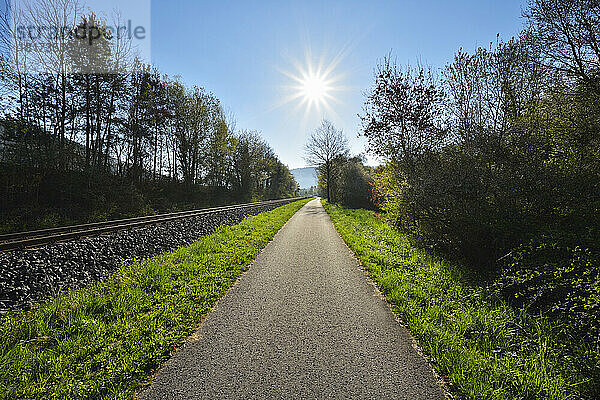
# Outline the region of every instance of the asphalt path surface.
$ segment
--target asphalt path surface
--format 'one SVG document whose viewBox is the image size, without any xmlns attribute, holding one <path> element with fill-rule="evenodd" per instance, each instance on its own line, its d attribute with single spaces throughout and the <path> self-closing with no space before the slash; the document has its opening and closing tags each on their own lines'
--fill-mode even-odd
<svg viewBox="0 0 600 400">
<path fill-rule="evenodd" d="M 308 203 L 292 217 L 260 254 L 247 271 L 207 316 L 201 327 L 172 357 L 156 375 L 153 383 L 137 395 L 141 399 L 280 399 L 284 398 L 427 399 L 445 399 L 444 392 L 429 365 L 417 351 L 408 332 L 395 318 L 387 303 L 383 300 L 335 229 L 318 199 Z"/>
</svg>

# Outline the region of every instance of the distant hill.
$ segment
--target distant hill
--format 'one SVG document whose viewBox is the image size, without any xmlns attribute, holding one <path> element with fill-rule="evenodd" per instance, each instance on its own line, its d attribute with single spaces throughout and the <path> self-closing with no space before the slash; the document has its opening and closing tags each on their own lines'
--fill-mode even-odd
<svg viewBox="0 0 600 400">
<path fill-rule="evenodd" d="M 290 171 L 293 175 L 295 179 L 298 184 L 300 189 L 307 189 L 313 186 L 317 186 L 318 181 L 316 168 L 312 167 L 306 167 L 304 168 L 297 168 Z"/>
</svg>

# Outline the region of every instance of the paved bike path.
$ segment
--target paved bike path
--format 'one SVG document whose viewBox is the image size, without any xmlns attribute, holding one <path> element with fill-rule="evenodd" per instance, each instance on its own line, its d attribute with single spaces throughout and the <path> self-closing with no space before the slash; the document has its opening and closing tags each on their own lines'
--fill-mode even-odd
<svg viewBox="0 0 600 400">
<path fill-rule="evenodd" d="M 444 394 L 430 367 L 414 348 L 408 332 L 395 318 L 389 307 L 379 296 L 347 246 L 339 236 L 318 199 L 308 203 L 292 217 L 260 254 L 248 270 L 210 312 L 200 329 L 158 372 L 153 383 L 137 395 L 141 399 L 248 399 L 283 398 L 428 399 L 445 399 Z"/>
</svg>

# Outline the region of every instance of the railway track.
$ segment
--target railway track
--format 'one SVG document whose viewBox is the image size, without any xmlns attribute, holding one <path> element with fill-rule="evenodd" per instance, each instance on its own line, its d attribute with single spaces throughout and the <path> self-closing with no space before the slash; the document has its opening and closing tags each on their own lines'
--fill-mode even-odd
<svg viewBox="0 0 600 400">
<path fill-rule="evenodd" d="M 155 224 L 204 215 L 265 205 L 270 204 L 287 203 L 305 198 L 307 197 L 299 197 L 297 198 L 273 200 L 220 207 L 209 208 L 139 217 L 102 222 L 83 224 L 61 227 L 4 234 L 0 235 L 0 251 L 5 251 L 40 246 L 45 244 L 76 239 L 83 237 L 93 236 L 125 229 L 138 228 L 146 225 Z"/>
</svg>

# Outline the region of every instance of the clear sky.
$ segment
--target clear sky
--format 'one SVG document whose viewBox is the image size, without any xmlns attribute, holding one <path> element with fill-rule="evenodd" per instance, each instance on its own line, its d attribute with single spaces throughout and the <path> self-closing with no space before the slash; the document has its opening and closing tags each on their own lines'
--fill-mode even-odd
<svg viewBox="0 0 600 400">
<path fill-rule="evenodd" d="M 305 166 L 301 151 L 308 135 L 318 125 L 321 118 L 326 117 L 347 134 L 353 153 L 364 152 L 364 140 L 357 138 L 365 90 L 372 84 L 374 67 L 381 58 L 390 53 L 402 64 L 420 62 L 440 69 L 460 47 L 470 50 L 477 46 L 486 46 L 495 39 L 498 32 L 505 40 L 519 32 L 523 24 L 521 12 L 527 0 L 383 1 L 244 1 L 153 0 L 151 4 L 151 60 L 161 71 L 170 75 L 180 75 L 187 84 L 201 86 L 214 93 L 235 117 L 238 128 L 258 130 L 290 168 Z M 327 107 L 322 103 L 309 105 L 300 94 L 299 83 L 292 78 L 311 68 L 315 77 L 318 65 L 322 65 L 321 79 L 330 81 L 324 89 L 331 98 L 327 99 Z M 325 78 L 323 71 L 328 68 L 329 72 Z"/>
</svg>

